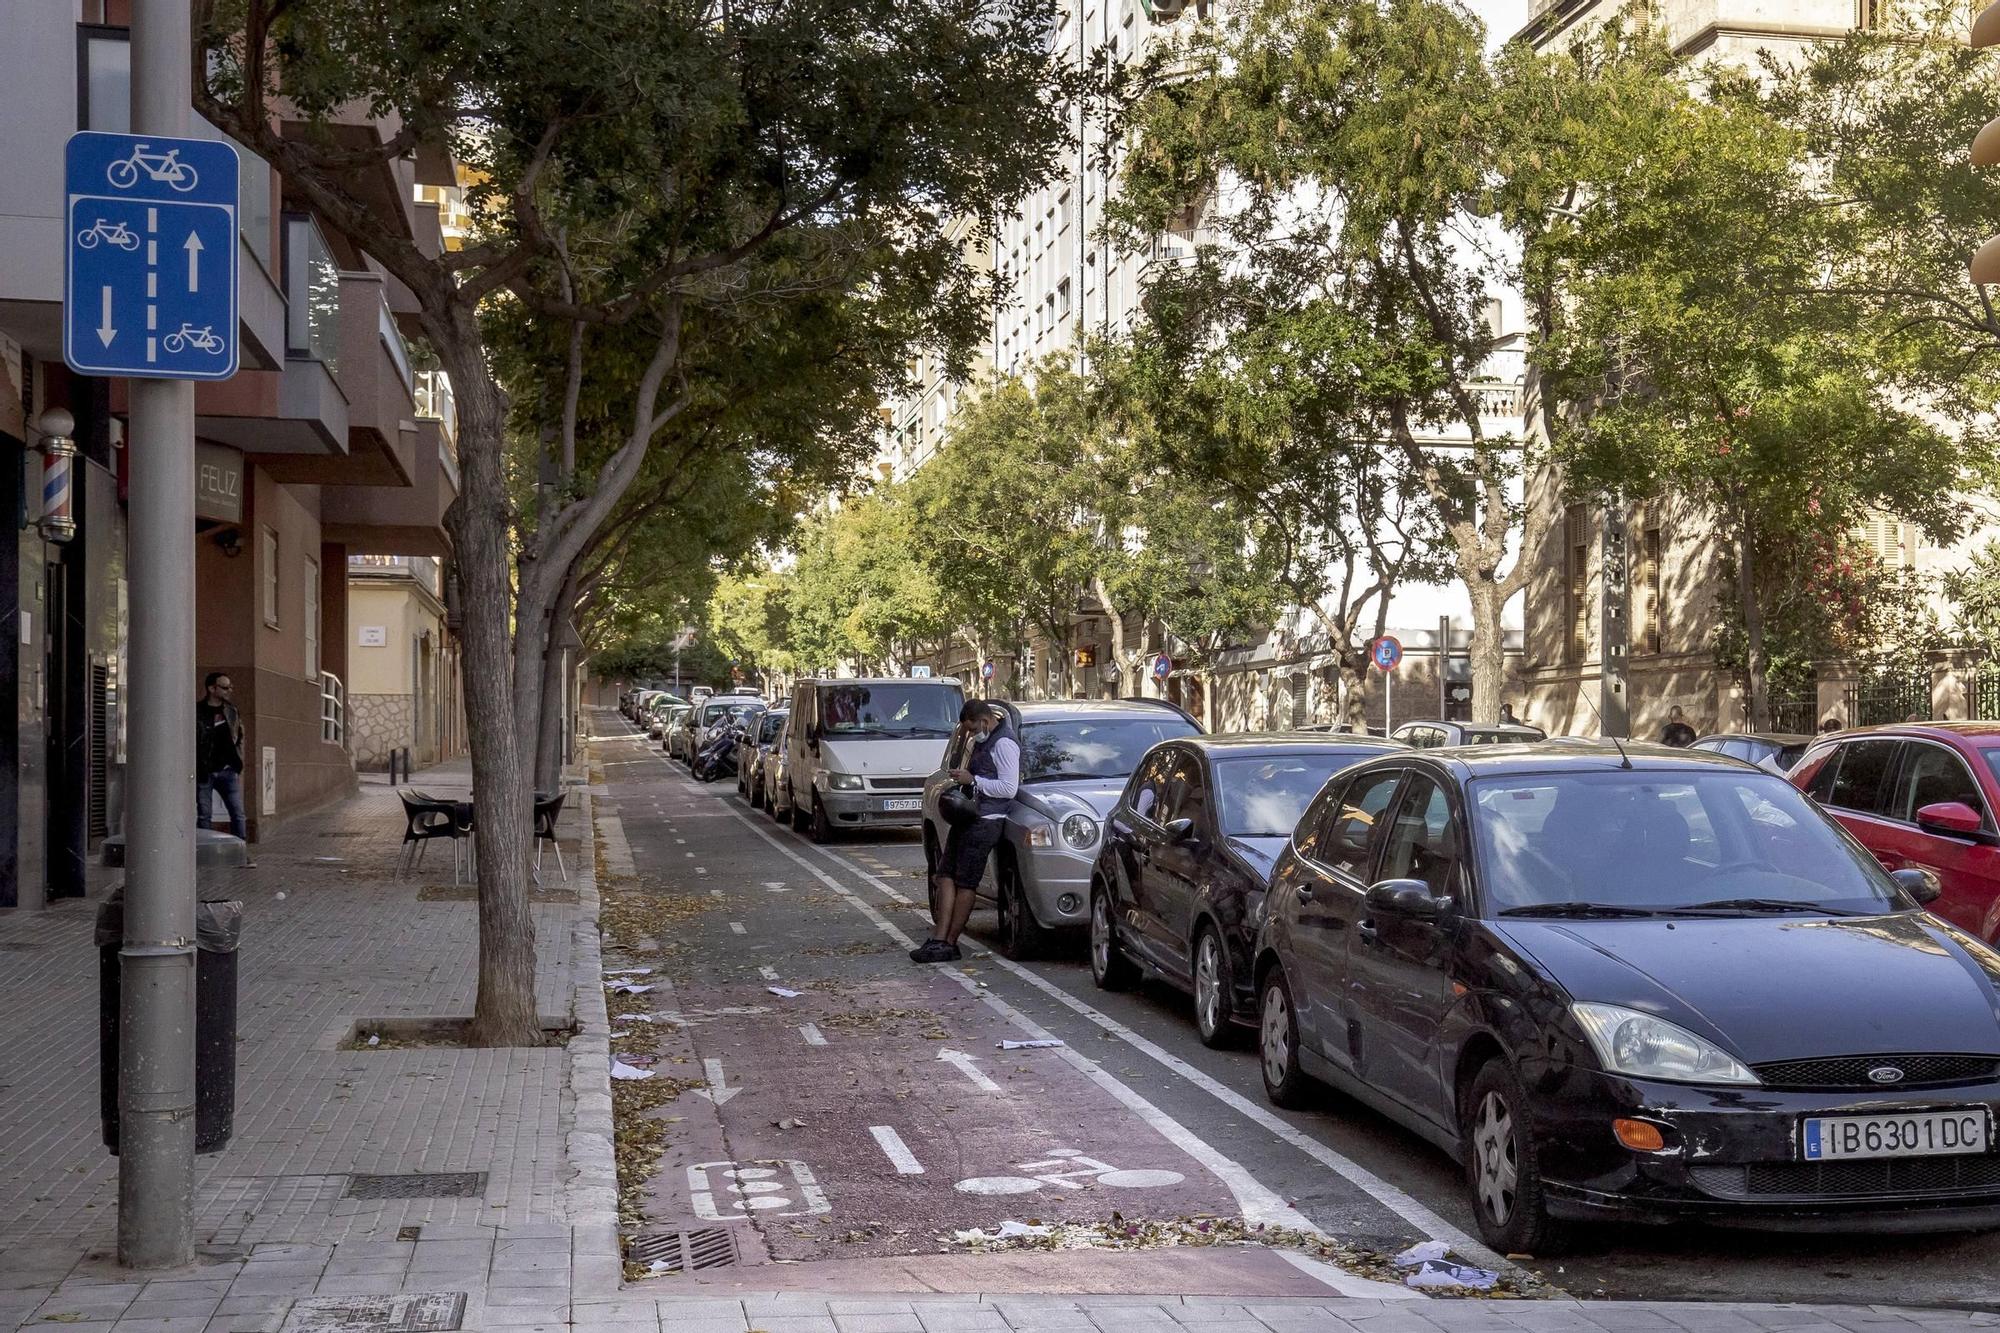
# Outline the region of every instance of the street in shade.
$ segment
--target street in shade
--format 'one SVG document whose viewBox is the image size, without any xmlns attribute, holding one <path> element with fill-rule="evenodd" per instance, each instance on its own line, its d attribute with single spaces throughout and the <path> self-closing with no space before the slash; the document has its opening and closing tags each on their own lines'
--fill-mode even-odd
<svg viewBox="0 0 2000 1333">
<path fill-rule="evenodd" d="M 87 375 L 197 380 L 227 379 L 237 372 L 237 223 L 239 163 L 233 146 L 217 141 L 81 131 L 70 138 L 66 151 L 67 245 L 64 352 L 70 368 Z"/>
</svg>

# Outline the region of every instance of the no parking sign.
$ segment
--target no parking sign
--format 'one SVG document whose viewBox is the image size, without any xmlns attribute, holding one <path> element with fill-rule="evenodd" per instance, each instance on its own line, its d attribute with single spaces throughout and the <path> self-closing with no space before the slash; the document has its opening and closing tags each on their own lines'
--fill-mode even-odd
<svg viewBox="0 0 2000 1333">
<path fill-rule="evenodd" d="M 1393 671 L 1400 663 L 1403 657 L 1403 650 L 1399 640 L 1392 636 L 1385 635 L 1373 642 L 1370 650 L 1371 658 L 1375 666 L 1385 672 Z"/>
</svg>

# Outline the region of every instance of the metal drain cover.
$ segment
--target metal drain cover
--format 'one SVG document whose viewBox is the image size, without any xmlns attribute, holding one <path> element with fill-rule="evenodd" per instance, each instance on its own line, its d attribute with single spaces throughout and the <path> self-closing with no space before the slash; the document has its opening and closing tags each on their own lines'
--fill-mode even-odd
<svg viewBox="0 0 2000 1333">
<path fill-rule="evenodd" d="M 486 1180 L 485 1172 L 460 1172 L 392 1175 L 376 1174 L 354 1174 L 349 1177 L 345 1197 L 359 1199 L 474 1198 L 483 1196 Z"/>
<path fill-rule="evenodd" d="M 282 1327 L 282 1333 L 444 1333 L 461 1328 L 468 1296 L 462 1291 L 372 1297 L 306 1297 L 296 1302 Z"/>
<path fill-rule="evenodd" d="M 732 1234 L 728 1229 L 713 1228 L 648 1235 L 635 1238 L 628 1247 L 629 1259 L 659 1274 L 683 1273 L 735 1264 L 737 1258 Z"/>
</svg>

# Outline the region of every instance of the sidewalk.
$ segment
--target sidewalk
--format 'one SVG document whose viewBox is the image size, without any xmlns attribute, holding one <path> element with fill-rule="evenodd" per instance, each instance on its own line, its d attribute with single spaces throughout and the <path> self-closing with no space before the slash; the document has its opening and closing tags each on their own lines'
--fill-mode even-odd
<svg viewBox="0 0 2000 1333">
<path fill-rule="evenodd" d="M 2000 1315 L 1847 1307 L 1275 1299 L 1203 1295 L 1018 1295 L 1023 1290 L 1104 1291 L 1092 1263 L 1151 1263 L 1165 1286 L 1200 1286 L 1188 1254 L 954 1256 L 949 1269 L 912 1257 L 905 1285 L 954 1286 L 956 1294 L 870 1294 L 871 1271 L 858 1267 L 841 1280 L 773 1265 L 741 1273 L 741 1288 L 671 1279 L 622 1286 L 611 1171 L 607 1041 L 596 932 L 598 837 L 608 873 L 631 874 L 631 854 L 617 820 L 577 790 L 562 822 L 570 884 L 549 873 L 536 907 L 540 1007 L 551 1023 L 580 1028 L 567 1047 L 487 1051 L 418 1047 L 342 1048 L 375 1020 L 470 1014 L 475 980 L 475 908 L 434 849 L 424 874 L 399 881 L 392 874 L 403 819 L 395 794 L 374 778 L 354 797 L 259 846 L 259 869 L 216 872 L 203 893 L 246 901 L 235 1136 L 226 1152 L 198 1160 L 196 1265 L 142 1276 L 112 1263 L 117 1167 L 98 1142 L 95 901 L 0 917 L 0 1005 L 13 1019 L 0 1034 L 0 1326 L 102 1333 L 379 1333 L 461 1329 L 687 1333 L 1212 1333 L 1592 1333 L 1611 1330 L 1895 1330 L 2000 1327 Z M 414 784 L 440 794 L 467 783 L 464 765 L 426 771 Z"/>
</svg>

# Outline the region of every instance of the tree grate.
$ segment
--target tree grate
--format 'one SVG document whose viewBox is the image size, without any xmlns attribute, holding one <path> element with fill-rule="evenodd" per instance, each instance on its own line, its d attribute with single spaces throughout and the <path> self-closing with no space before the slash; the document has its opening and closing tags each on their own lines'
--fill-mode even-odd
<svg viewBox="0 0 2000 1333">
<path fill-rule="evenodd" d="M 486 1180 L 485 1172 L 457 1172 L 390 1175 L 380 1174 L 355 1174 L 350 1176 L 344 1197 L 358 1199 L 477 1198 L 483 1196 Z"/>
<path fill-rule="evenodd" d="M 658 1275 L 684 1273 L 735 1264 L 737 1257 L 732 1233 L 723 1227 L 653 1234 L 634 1238 L 628 1246 L 628 1259 Z"/>
</svg>

